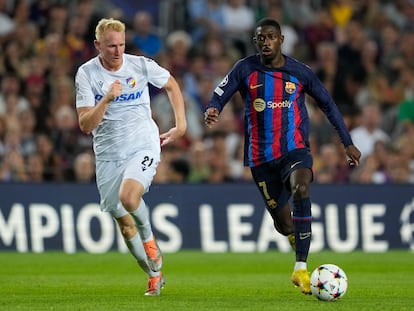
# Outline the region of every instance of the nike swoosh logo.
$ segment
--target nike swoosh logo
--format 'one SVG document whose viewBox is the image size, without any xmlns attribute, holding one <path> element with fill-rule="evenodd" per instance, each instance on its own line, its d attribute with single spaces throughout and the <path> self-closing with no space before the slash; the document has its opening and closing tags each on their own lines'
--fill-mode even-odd
<svg viewBox="0 0 414 311">
<path fill-rule="evenodd" d="M 297 165 L 303 162 L 304 161 L 299 161 L 294 163 L 293 163 L 290 168 L 293 168 Z"/>
<path fill-rule="evenodd" d="M 311 236 L 311 232 L 306 232 L 304 233 L 300 232 L 299 235 L 300 240 L 304 240 L 310 238 Z"/>
<path fill-rule="evenodd" d="M 263 84 L 258 84 L 256 85 L 250 85 L 250 89 L 252 90 L 257 88 L 263 86 Z"/>
</svg>

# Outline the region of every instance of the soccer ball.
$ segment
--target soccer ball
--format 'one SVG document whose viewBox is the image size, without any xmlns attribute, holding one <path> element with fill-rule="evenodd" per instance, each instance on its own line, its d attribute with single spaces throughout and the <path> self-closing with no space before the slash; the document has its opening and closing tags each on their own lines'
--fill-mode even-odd
<svg viewBox="0 0 414 311">
<path fill-rule="evenodd" d="M 313 271 L 310 278 L 310 285 L 312 294 L 318 299 L 322 301 L 336 301 L 345 295 L 348 285 L 348 281 L 347 277 L 345 273 L 341 268 L 336 265 L 332 264 L 322 264 Z"/>
</svg>

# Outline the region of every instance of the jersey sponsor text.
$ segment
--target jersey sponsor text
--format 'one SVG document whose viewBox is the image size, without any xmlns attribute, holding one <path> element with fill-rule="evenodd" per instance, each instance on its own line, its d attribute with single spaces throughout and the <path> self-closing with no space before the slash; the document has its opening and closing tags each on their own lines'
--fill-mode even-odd
<svg viewBox="0 0 414 311">
<path fill-rule="evenodd" d="M 130 93 L 126 93 L 122 94 L 114 99 L 114 102 L 120 102 L 133 100 L 138 99 L 140 98 L 143 92 L 144 91 L 136 91 L 138 92 Z M 100 100 L 104 97 L 102 96 L 104 95 L 98 94 L 95 95 L 95 100 L 99 101 Z"/>
</svg>

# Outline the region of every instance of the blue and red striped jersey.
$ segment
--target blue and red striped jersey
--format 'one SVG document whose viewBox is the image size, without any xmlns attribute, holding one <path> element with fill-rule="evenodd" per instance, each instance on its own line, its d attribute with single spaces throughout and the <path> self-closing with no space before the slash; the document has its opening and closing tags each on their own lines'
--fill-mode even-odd
<svg viewBox="0 0 414 311">
<path fill-rule="evenodd" d="M 239 60 L 228 74 L 217 87 L 206 109 L 214 107 L 221 111 L 235 93 L 239 91 L 245 102 L 245 118 L 244 126 L 245 132 L 244 165 L 252 167 L 274 160 L 295 149 L 309 148 L 309 120 L 308 113 L 305 103 L 305 94 L 309 95 L 315 99 L 319 107 L 325 114 L 338 133 L 342 142 L 346 146 L 353 144 L 350 135 L 339 110 L 333 99 L 321 82 L 309 67 L 293 58 L 285 56 L 286 62 L 284 66 L 279 68 L 270 68 L 263 65 L 260 61 L 260 56 L 256 54 Z"/>
</svg>

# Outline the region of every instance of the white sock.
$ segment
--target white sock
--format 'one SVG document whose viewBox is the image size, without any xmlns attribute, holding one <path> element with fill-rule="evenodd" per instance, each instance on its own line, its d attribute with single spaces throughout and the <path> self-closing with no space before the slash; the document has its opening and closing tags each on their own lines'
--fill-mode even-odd
<svg viewBox="0 0 414 311">
<path fill-rule="evenodd" d="M 150 277 L 158 276 L 160 275 L 160 271 L 156 272 L 153 271 L 148 267 L 147 260 L 137 260 L 138 265 L 139 265 L 144 272 Z"/>
<path fill-rule="evenodd" d="M 160 275 L 160 272 L 155 272 L 150 269 L 147 262 L 147 256 L 142 244 L 142 241 L 139 234 L 137 234 L 131 239 L 126 241 L 126 245 L 127 245 L 130 252 L 136 259 L 138 264 L 145 273 L 151 277 Z"/>
<path fill-rule="evenodd" d="M 137 233 L 134 237 L 128 240 L 125 240 L 127 246 L 131 254 L 135 257 L 137 261 L 146 260 L 147 256 L 144 248 L 139 234 Z"/>
<path fill-rule="evenodd" d="M 303 269 L 307 270 L 307 263 L 305 262 L 296 262 L 295 264 L 294 271 L 301 270 L 299 269 Z"/>
<path fill-rule="evenodd" d="M 134 211 L 130 213 L 134 219 L 139 233 L 143 242 L 151 241 L 153 237 L 152 230 L 149 218 L 149 211 L 143 199 L 141 199 L 141 201 L 137 209 Z"/>
</svg>

